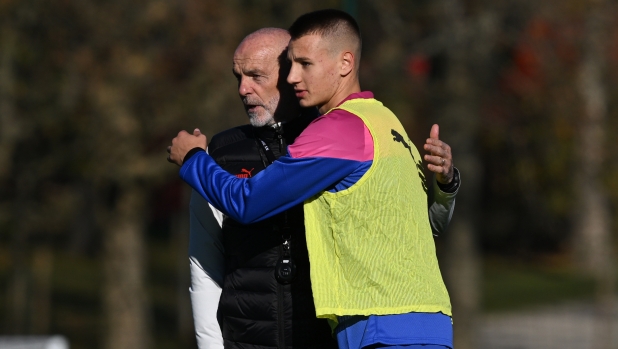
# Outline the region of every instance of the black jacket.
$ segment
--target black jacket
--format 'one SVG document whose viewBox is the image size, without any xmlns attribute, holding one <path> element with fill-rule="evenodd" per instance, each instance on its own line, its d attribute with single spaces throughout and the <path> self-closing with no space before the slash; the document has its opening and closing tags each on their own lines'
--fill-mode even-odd
<svg viewBox="0 0 618 349">
<path fill-rule="evenodd" d="M 223 237 L 226 259 L 226 270 L 218 315 L 221 326 L 225 348 L 336 348 L 336 342 L 332 337 L 330 328 L 325 319 L 317 319 L 312 296 L 309 272 L 309 263 L 305 237 L 303 207 L 299 205 L 279 215 L 257 223 L 245 225 L 226 217 L 223 222 Z M 268 127 L 256 128 L 249 125 L 237 127 L 215 135 L 209 145 L 209 153 L 220 166 L 232 174 L 242 178 L 252 177 L 269 165 L 269 156 L 260 144 L 259 139 L 267 143 L 275 158 L 285 155 L 287 148 L 315 116 L 305 115 L 285 124 L 279 129 Z M 291 234 L 291 255 L 296 267 L 296 278 L 289 284 L 279 283 L 275 277 L 275 268 L 283 253 L 282 229 L 285 225 L 286 215 Z"/>
</svg>

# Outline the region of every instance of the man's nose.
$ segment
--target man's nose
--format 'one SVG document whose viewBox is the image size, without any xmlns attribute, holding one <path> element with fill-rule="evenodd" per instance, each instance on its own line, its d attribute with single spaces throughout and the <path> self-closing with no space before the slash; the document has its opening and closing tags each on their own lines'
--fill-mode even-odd
<svg viewBox="0 0 618 349">
<path fill-rule="evenodd" d="M 245 77 L 241 77 L 240 82 L 239 80 L 239 85 L 238 90 L 239 88 L 239 94 L 244 97 L 252 92 L 252 88 L 250 83 L 250 79 L 249 79 Z"/>
<path fill-rule="evenodd" d="M 298 66 L 297 64 L 292 64 L 290 71 L 287 77 L 287 82 L 292 85 L 294 85 L 300 82 L 299 76 L 300 78 Z"/>
</svg>

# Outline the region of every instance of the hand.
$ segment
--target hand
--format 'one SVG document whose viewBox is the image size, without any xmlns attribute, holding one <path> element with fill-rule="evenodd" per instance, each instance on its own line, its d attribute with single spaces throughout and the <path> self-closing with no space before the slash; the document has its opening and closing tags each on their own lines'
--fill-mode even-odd
<svg viewBox="0 0 618 349">
<path fill-rule="evenodd" d="M 182 165 L 184 158 L 189 151 L 197 147 L 201 148 L 205 150 L 207 143 L 207 139 L 205 135 L 201 134 L 200 130 L 196 128 L 192 135 L 187 132 L 183 130 L 179 132 L 177 136 L 172 140 L 172 145 L 167 147 L 167 151 L 169 154 L 167 158 L 168 162 L 174 163 L 180 166 Z"/>
<path fill-rule="evenodd" d="M 448 184 L 453 180 L 454 172 L 454 168 L 452 158 L 451 149 L 449 145 L 439 140 L 439 126 L 435 123 L 430 130 L 430 138 L 427 139 L 424 149 L 431 154 L 424 155 L 424 159 L 428 162 L 427 168 L 436 174 L 437 181 L 442 184 Z"/>
</svg>

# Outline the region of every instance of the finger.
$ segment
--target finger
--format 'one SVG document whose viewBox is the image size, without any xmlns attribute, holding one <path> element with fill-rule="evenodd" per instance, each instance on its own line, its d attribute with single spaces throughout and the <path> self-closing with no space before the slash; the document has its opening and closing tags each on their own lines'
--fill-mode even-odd
<svg viewBox="0 0 618 349">
<path fill-rule="evenodd" d="M 171 146 L 168 146 L 167 148 L 167 152 L 170 153 L 171 153 Z"/>
<path fill-rule="evenodd" d="M 435 173 L 439 175 L 443 175 L 447 173 L 446 169 L 442 166 L 432 165 L 434 164 L 428 164 L 427 167 L 430 171 Z"/>
<path fill-rule="evenodd" d="M 446 143 L 436 139 L 428 138 L 425 143 L 424 148 L 427 149 L 427 146 L 434 146 L 442 148 L 445 148 L 446 144 Z"/>
<path fill-rule="evenodd" d="M 439 156 L 425 155 L 424 158 L 428 163 L 428 164 L 432 164 L 438 166 L 447 167 L 447 166 L 450 162 L 446 159 L 442 157 Z"/>
<path fill-rule="evenodd" d="M 194 137 L 195 136 L 197 136 L 201 135 L 201 130 L 200 132 L 199 128 L 195 128 L 193 132 Z"/>
<path fill-rule="evenodd" d="M 426 151 L 430 151 L 432 150 L 441 153 L 443 157 L 451 159 L 452 157 L 451 149 L 449 145 L 441 141 L 437 140 L 431 140 L 431 142 L 427 143 L 423 146 Z"/>
<path fill-rule="evenodd" d="M 203 139 L 203 142 L 204 148 L 207 147 L 207 141 L 208 141 L 206 136 L 200 133 L 201 134 L 197 135 L 198 138 Z"/>
<path fill-rule="evenodd" d="M 431 129 L 430 132 L 430 138 L 435 139 L 439 139 L 439 126 L 438 124 L 434 124 Z"/>
<path fill-rule="evenodd" d="M 427 145 L 424 147 L 426 151 L 430 153 L 430 155 L 439 156 L 443 158 L 450 158 L 450 154 L 443 148 L 430 145 Z"/>
<path fill-rule="evenodd" d="M 423 148 L 424 148 L 424 150 L 432 155 L 440 149 L 430 144 L 425 144 Z"/>
<path fill-rule="evenodd" d="M 175 163 L 174 162 L 171 158 L 171 155 L 168 155 L 167 157 L 167 161 L 171 163 Z"/>
</svg>

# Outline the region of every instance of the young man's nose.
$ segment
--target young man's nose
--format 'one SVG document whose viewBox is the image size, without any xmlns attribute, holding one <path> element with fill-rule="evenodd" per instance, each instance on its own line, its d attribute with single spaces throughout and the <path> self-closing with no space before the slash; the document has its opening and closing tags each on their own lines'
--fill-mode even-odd
<svg viewBox="0 0 618 349">
<path fill-rule="evenodd" d="M 292 85 L 294 85 L 301 81 L 299 81 L 299 72 L 298 65 L 294 64 L 292 64 L 292 66 L 290 69 L 290 71 L 287 78 L 287 82 Z"/>
</svg>

